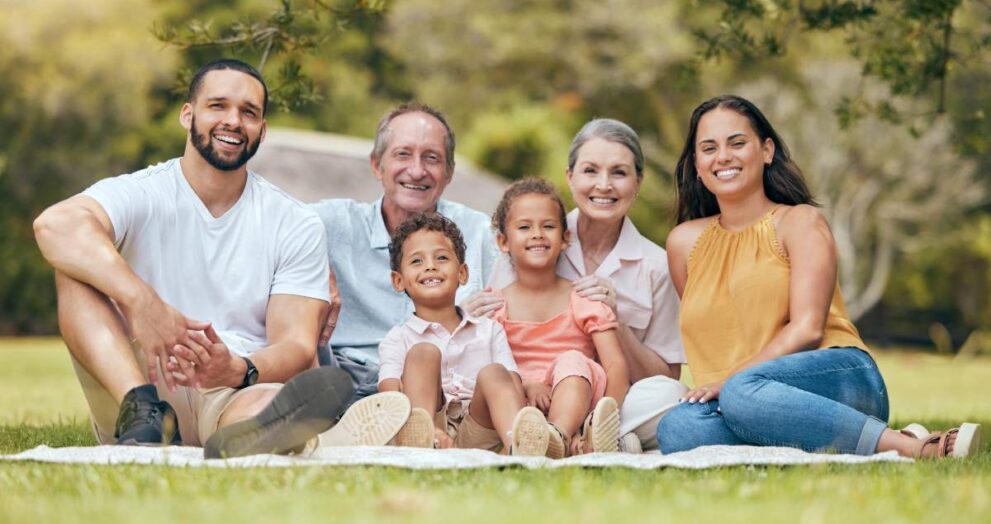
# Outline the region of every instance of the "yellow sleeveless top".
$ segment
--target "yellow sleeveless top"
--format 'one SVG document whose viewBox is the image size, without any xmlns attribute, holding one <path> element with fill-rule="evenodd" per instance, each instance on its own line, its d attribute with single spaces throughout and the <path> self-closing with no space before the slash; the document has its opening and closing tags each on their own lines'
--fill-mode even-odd
<svg viewBox="0 0 991 524">
<path fill-rule="evenodd" d="M 701 385 L 725 379 L 738 364 L 762 350 L 789 321 L 790 264 L 787 255 L 778 242 L 772 220 L 775 212 L 781 207 L 776 207 L 760 220 L 745 229 L 735 232 L 724 230 L 715 217 L 696 241 L 687 263 L 687 279 L 681 303 L 680 327 L 688 364 L 695 384 Z M 837 281 L 830 306 L 821 347 L 856 347 L 866 351 L 866 347 L 846 311 Z"/>
</svg>

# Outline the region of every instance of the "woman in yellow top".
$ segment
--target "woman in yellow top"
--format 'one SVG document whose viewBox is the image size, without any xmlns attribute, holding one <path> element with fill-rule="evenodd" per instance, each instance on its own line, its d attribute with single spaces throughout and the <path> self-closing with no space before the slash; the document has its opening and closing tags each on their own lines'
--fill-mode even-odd
<svg viewBox="0 0 991 524">
<path fill-rule="evenodd" d="M 680 323 L 688 364 L 697 387 L 686 394 L 679 406 L 662 418 L 657 430 L 661 451 L 669 453 L 712 444 L 789 446 L 807 450 L 865 454 L 891 450 L 908 457 L 965 456 L 980 445 L 980 425 L 968 424 L 942 434 L 917 436 L 887 428 L 888 400 L 884 381 L 846 312 L 838 287 L 836 247 L 831 233 L 785 145 L 757 107 L 741 97 L 725 95 L 706 101 L 693 111 L 686 143 L 677 166 L 679 223 L 667 240 L 669 267 L 675 287 L 682 298 Z"/>
</svg>

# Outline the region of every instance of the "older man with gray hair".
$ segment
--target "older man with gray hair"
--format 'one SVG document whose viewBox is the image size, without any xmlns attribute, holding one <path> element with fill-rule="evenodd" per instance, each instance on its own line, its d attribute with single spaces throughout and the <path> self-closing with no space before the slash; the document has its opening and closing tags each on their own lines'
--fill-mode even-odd
<svg viewBox="0 0 991 524">
<path fill-rule="evenodd" d="M 321 364 L 336 364 L 350 373 L 354 383 L 356 400 L 376 392 L 378 380 L 378 345 L 390 329 L 405 322 L 415 309 L 408 296 L 394 291 L 390 278 L 389 242 L 392 233 L 403 220 L 417 213 L 435 211 L 454 221 L 462 231 L 467 246 L 466 261 L 469 268 L 469 282 L 458 290 L 457 302 L 483 289 L 490 276 L 497 250 L 488 215 L 440 197 L 454 175 L 455 136 L 443 115 L 432 107 L 417 102 L 402 105 L 383 116 L 378 125 L 370 161 L 372 173 L 382 183 L 384 195 L 374 202 L 365 203 L 347 199 L 327 199 L 311 205 L 326 226 L 329 258 L 342 304 L 339 318 L 332 314 L 321 344 Z"/>
</svg>

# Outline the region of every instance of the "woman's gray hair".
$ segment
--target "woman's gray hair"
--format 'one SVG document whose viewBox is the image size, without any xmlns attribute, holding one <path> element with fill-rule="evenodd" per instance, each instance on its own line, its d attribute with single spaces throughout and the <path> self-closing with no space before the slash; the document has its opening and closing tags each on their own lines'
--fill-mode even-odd
<svg viewBox="0 0 991 524">
<path fill-rule="evenodd" d="M 600 138 L 623 145 L 633 153 L 636 173 L 638 178 L 642 178 L 644 167 L 644 159 L 638 135 L 630 126 L 618 120 L 605 118 L 598 118 L 587 122 L 576 135 L 571 144 L 568 156 L 568 170 L 572 171 L 577 161 L 578 152 L 585 143 L 594 138 Z"/>
</svg>

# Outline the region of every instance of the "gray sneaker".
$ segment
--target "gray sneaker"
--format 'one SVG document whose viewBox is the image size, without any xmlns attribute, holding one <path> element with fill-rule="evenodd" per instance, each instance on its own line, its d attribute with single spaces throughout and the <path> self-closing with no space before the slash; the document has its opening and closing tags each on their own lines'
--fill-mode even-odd
<svg viewBox="0 0 991 524">
<path fill-rule="evenodd" d="M 308 370 L 294 377 L 283 386 L 269 404 L 253 417 L 219 429 L 209 438 L 204 447 L 204 458 L 227 458 L 266 453 L 285 454 L 302 449 L 309 441 L 331 427 L 341 414 L 351 397 L 353 389 L 350 376 L 344 370 L 327 366 Z"/>
</svg>

